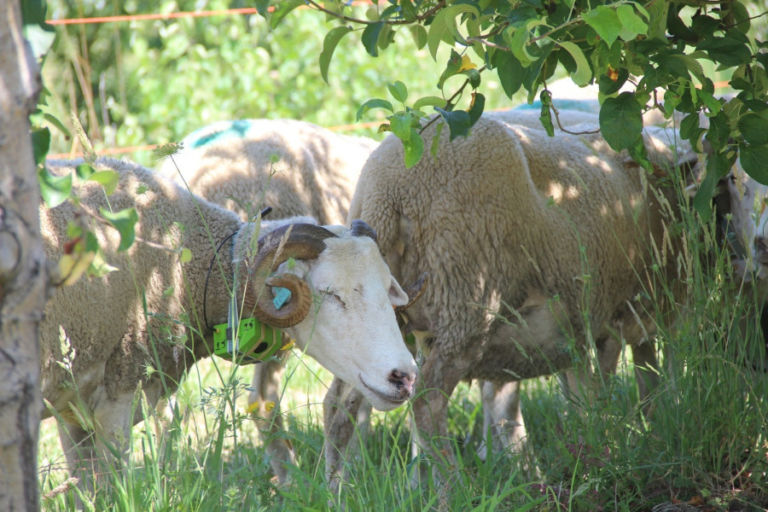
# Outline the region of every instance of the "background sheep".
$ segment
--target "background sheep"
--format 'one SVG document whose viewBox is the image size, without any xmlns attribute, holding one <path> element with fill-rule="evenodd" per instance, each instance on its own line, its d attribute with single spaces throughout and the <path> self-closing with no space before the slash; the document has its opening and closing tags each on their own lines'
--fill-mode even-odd
<svg viewBox="0 0 768 512">
<path fill-rule="evenodd" d="M 341 135 L 307 122 L 291 120 L 248 119 L 215 123 L 196 131 L 184 138 L 181 151 L 163 162 L 160 173 L 187 187 L 194 193 L 237 213 L 246 221 L 266 206 L 273 208 L 267 219 L 278 219 L 301 215 L 313 216 L 322 224 L 343 224 L 346 220 L 350 202 L 362 165 L 378 143 L 369 138 Z M 274 358 L 264 363 L 255 365 L 248 407 L 265 443 L 271 466 L 279 481 L 285 483 L 289 477 L 285 465 L 294 463 L 295 457 L 291 445 L 280 433 L 283 429 L 280 403 L 283 362 Z M 367 413 L 361 417 L 362 424 L 367 424 Z"/>
<path fill-rule="evenodd" d="M 173 391 L 189 365 L 212 353 L 212 326 L 227 322 L 231 280 L 237 261 L 244 311 L 251 311 L 266 324 L 282 327 L 309 354 L 334 373 L 357 385 L 376 407 L 387 411 L 410 397 L 416 367 L 402 340 L 390 305 L 404 305 L 408 299 L 383 262 L 375 243 L 358 224 L 350 233 L 338 226 L 327 229 L 310 224 L 276 223 L 259 240 L 259 251 L 254 257 L 251 239 L 257 232 L 255 224 L 242 222 L 235 214 L 195 196 L 138 165 L 102 158 L 96 165 L 117 170 L 120 178 L 116 191 L 107 198 L 100 184 L 85 181 L 79 190 L 82 208 L 87 212 L 135 207 L 139 215 L 134 246 L 118 253 L 119 236 L 115 229 L 98 224 L 92 227 L 107 261 L 120 269 L 101 278 L 81 279 L 73 285 L 59 288 L 47 305 L 41 331 L 42 394 L 60 419 L 61 437 L 71 469 L 85 468 L 87 461 L 97 455 L 96 440 L 121 445 L 131 425 L 142 418 L 131 416 L 132 404 L 139 385 L 152 405 L 163 394 Z M 49 258 L 58 259 L 68 239 L 68 223 L 85 221 L 71 202 L 52 209 L 41 208 L 41 227 Z M 268 274 L 289 257 L 295 259 L 289 271 L 284 264 L 266 283 L 291 289 L 291 301 L 278 311 L 261 288 Z M 216 252 L 217 243 L 233 234 L 232 248 Z M 50 163 L 60 171 L 70 171 L 78 162 Z M 179 261 L 181 247 L 191 249 L 192 261 Z"/>
<path fill-rule="evenodd" d="M 667 256 L 674 250 L 665 236 L 665 216 L 673 214 L 677 191 L 670 187 L 656 190 L 657 177 L 647 175 L 624 155 L 613 152 L 598 135 L 548 137 L 540 130 L 512 124 L 489 114 L 480 120 L 469 136 L 451 141 L 443 133 L 437 158 L 426 157 L 414 168 L 405 170 L 401 144 L 391 136 L 371 155 L 362 172 L 349 214 L 364 219 L 379 232 L 380 246 L 395 275 L 406 281 L 427 270 L 431 280 L 422 297 L 407 312 L 410 328 L 430 335 L 433 340 L 421 372 L 419 386 L 423 393 L 414 403 L 416 423 L 424 443 L 445 438 L 446 401 L 460 379 L 477 378 L 499 383 L 551 373 L 571 365 L 573 350 L 583 350 L 590 335 L 598 346 L 608 342 L 614 328 L 634 347 L 641 347 L 642 335 L 627 305 L 653 276 L 648 270 L 653 260 L 653 247 Z M 665 141 L 646 135 L 645 140 L 652 160 L 659 169 L 676 164 L 676 157 Z M 346 440 L 330 436 L 326 443 L 343 450 Z M 425 141 L 430 142 L 434 127 L 425 132 Z M 578 125 L 573 131 L 587 131 L 590 125 Z M 331 475 L 340 468 L 328 466 Z"/>
</svg>

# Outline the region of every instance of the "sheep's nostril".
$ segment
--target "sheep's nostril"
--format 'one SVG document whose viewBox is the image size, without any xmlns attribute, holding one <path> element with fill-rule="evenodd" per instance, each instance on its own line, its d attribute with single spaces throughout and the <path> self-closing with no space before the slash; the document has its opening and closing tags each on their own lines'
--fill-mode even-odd
<svg viewBox="0 0 768 512">
<path fill-rule="evenodd" d="M 405 395 L 409 396 L 413 394 L 415 378 L 414 374 L 401 371 L 396 369 L 391 372 L 389 376 L 388 381 L 396 387 L 398 391 L 399 391 Z"/>
</svg>

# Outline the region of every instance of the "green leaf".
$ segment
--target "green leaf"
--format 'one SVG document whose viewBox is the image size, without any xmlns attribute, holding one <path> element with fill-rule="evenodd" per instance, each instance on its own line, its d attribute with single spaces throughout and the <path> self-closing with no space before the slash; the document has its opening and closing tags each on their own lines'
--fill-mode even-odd
<svg viewBox="0 0 768 512">
<path fill-rule="evenodd" d="M 614 9 L 602 5 L 584 14 L 584 19 L 587 24 L 594 29 L 603 41 L 610 47 L 618 37 L 621 27 L 618 15 Z"/>
<path fill-rule="evenodd" d="M 270 18 L 270 27 L 273 29 L 277 27 L 286 15 L 299 6 L 304 5 L 304 0 L 284 0 L 275 3 L 275 9 Z"/>
<path fill-rule="evenodd" d="M 135 208 L 128 208 L 114 213 L 104 208 L 100 208 L 100 213 L 119 233 L 122 238 L 118 247 L 118 251 L 123 251 L 128 249 L 133 243 L 135 239 L 135 226 L 139 218 Z"/>
<path fill-rule="evenodd" d="M 458 3 L 443 8 L 436 14 L 431 23 L 429 33 L 427 39 L 427 45 L 434 60 L 436 56 L 437 49 L 441 41 L 445 41 L 448 45 L 453 45 L 455 41 L 464 44 L 464 39 L 459 32 L 456 26 L 455 18 L 463 13 L 471 13 L 475 18 L 479 17 L 479 10 L 473 5 L 469 4 Z"/>
<path fill-rule="evenodd" d="M 413 105 L 413 109 L 419 110 L 426 106 L 433 106 L 444 108 L 447 103 L 445 99 L 437 96 L 427 96 L 418 99 Z"/>
<path fill-rule="evenodd" d="M 571 74 L 571 78 L 575 84 L 581 87 L 586 86 L 591 80 L 592 76 L 592 72 L 588 62 L 583 52 L 579 46 L 572 42 L 566 41 L 557 43 L 568 52 L 576 63 L 576 69 L 575 73 Z"/>
<path fill-rule="evenodd" d="M 76 174 L 81 180 L 86 180 L 95 173 L 94 168 L 89 164 L 85 163 L 79 165 L 75 168 Z"/>
<path fill-rule="evenodd" d="M 51 137 L 50 130 L 47 128 L 41 128 L 31 131 L 31 136 L 34 158 L 36 165 L 40 165 L 43 164 L 47 155 L 49 150 Z"/>
<path fill-rule="evenodd" d="M 357 112 L 356 117 L 357 121 L 361 120 L 363 115 L 369 110 L 376 108 L 380 108 L 393 112 L 394 110 L 392 104 L 388 101 L 384 99 L 375 98 L 368 100 L 360 106 Z"/>
<path fill-rule="evenodd" d="M 327 33 L 324 39 L 322 52 L 319 57 L 319 61 L 322 79 L 328 84 L 328 69 L 335 49 L 341 39 L 353 29 L 347 26 L 340 26 L 334 28 Z"/>
<path fill-rule="evenodd" d="M 183 247 L 180 254 L 180 262 L 183 263 L 187 263 L 191 261 L 192 259 L 192 252 L 189 248 Z"/>
<path fill-rule="evenodd" d="M 766 116 L 750 112 L 741 117 L 738 122 L 738 127 L 747 142 L 751 145 L 760 146 L 768 143 L 768 116 Z"/>
<path fill-rule="evenodd" d="M 390 93 L 394 99 L 402 103 L 406 101 L 408 94 L 406 85 L 400 81 L 396 81 L 393 83 L 389 83 L 387 86 Z"/>
<path fill-rule="evenodd" d="M 619 21 L 621 25 L 621 29 L 619 35 L 624 41 L 632 41 L 639 35 L 646 35 L 648 32 L 648 25 L 641 17 L 636 14 L 633 6 L 629 4 L 622 4 L 617 7 L 616 12 Z"/>
<path fill-rule="evenodd" d="M 409 141 L 412 133 L 411 120 L 411 116 L 406 113 L 401 112 L 389 117 L 391 130 L 404 144 Z"/>
<path fill-rule="evenodd" d="M 415 45 L 418 50 L 422 49 L 427 43 L 427 32 L 425 28 L 421 25 L 412 25 L 408 27 L 408 28 L 411 33 Z"/>
<path fill-rule="evenodd" d="M 49 208 L 53 208 L 61 204 L 70 197 L 72 185 L 72 177 L 70 173 L 63 176 L 57 176 L 49 172 L 43 165 L 38 172 L 38 178 L 42 199 Z"/>
<path fill-rule="evenodd" d="M 403 142 L 404 150 L 404 157 L 406 168 L 410 168 L 420 160 L 424 150 L 424 143 L 422 138 L 415 128 L 411 128 L 411 133 L 408 142 Z"/>
<path fill-rule="evenodd" d="M 384 22 L 375 22 L 377 23 L 368 24 L 362 33 L 361 40 L 366 50 L 371 56 L 376 57 L 378 56 L 378 49 L 377 45 L 380 32 L 384 26 Z"/>
<path fill-rule="evenodd" d="M 704 221 L 708 221 L 711 217 L 712 213 L 712 198 L 718 182 L 729 171 L 732 164 L 731 159 L 721 152 L 708 155 L 706 169 L 706 175 L 699 187 L 693 201 L 693 206 L 697 210 Z"/>
<path fill-rule="evenodd" d="M 96 182 L 102 185 L 107 195 L 111 195 L 115 190 L 119 182 L 119 173 L 113 170 L 100 170 L 102 171 L 97 171 L 90 175 L 89 180 Z"/>
<path fill-rule="evenodd" d="M 460 136 L 467 136 L 472 123 L 468 112 L 462 110 L 454 111 L 448 111 L 438 107 L 436 109 L 447 123 L 449 128 L 451 141 Z"/>
<path fill-rule="evenodd" d="M 54 30 L 50 25 L 46 24 L 46 2 L 42 0 L 22 0 L 21 5 L 24 38 L 28 40 L 36 59 L 40 59 L 48 52 L 54 41 L 56 34 Z"/>
<path fill-rule="evenodd" d="M 730 128 L 727 114 L 723 111 L 720 111 L 717 115 L 709 118 L 709 127 L 707 131 L 706 138 L 709 142 L 714 150 L 718 151 L 727 145 L 730 134 Z"/>
<path fill-rule="evenodd" d="M 520 63 L 510 52 L 498 51 L 494 55 L 494 64 L 496 67 L 500 82 L 504 91 L 508 98 L 512 99 L 513 95 L 519 90 L 522 85 L 523 77 L 523 68 Z"/>
<path fill-rule="evenodd" d="M 753 145 L 739 144 L 739 150 L 740 154 L 739 157 L 741 165 L 748 175 L 763 185 L 768 185 L 768 166 L 765 165 L 768 160 L 768 145 Z"/>
<path fill-rule="evenodd" d="M 727 32 L 725 37 L 719 37 L 711 36 L 704 39 L 695 49 L 706 51 L 710 59 L 715 62 L 724 66 L 729 67 L 737 66 L 748 63 L 751 59 L 752 54 L 747 45 L 747 41 L 744 35 L 740 32 L 732 30 Z"/>
<path fill-rule="evenodd" d="M 528 52 L 527 45 L 530 38 L 529 29 L 525 26 L 519 26 L 515 27 L 509 27 L 503 31 L 503 36 L 505 41 L 508 45 L 515 58 L 520 62 L 523 67 L 527 67 L 537 59 Z"/>
<path fill-rule="evenodd" d="M 478 92 L 473 94 L 472 102 L 468 111 L 469 116 L 470 120 L 470 125 L 474 125 L 481 116 L 484 110 L 485 103 L 485 99 L 484 95 Z"/>
<path fill-rule="evenodd" d="M 634 93 L 624 92 L 615 98 L 606 98 L 601 107 L 599 117 L 601 133 L 611 147 L 617 151 L 631 148 L 641 135 L 643 125 L 642 116 L 642 107 L 636 99 Z"/>
</svg>

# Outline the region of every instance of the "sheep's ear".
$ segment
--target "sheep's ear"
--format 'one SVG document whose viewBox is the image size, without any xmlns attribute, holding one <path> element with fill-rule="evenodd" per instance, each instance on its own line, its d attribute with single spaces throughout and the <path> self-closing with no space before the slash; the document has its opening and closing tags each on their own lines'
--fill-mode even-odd
<svg viewBox="0 0 768 512">
<path fill-rule="evenodd" d="M 389 290 L 389 295 L 391 304 L 396 307 L 405 305 L 409 303 L 409 297 L 394 277 L 391 277 L 391 282 Z"/>
</svg>

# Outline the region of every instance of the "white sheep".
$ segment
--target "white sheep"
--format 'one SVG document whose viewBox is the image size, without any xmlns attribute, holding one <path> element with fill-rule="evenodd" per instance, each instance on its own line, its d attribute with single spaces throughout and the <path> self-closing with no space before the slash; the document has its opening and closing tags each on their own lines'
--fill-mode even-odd
<svg viewBox="0 0 768 512">
<path fill-rule="evenodd" d="M 87 212 L 135 207 L 139 217 L 134 245 L 126 251 L 117 251 L 120 238 L 116 230 L 95 222 L 92 227 L 107 261 L 119 269 L 100 278 L 82 278 L 73 285 L 59 288 L 47 305 L 41 331 L 42 394 L 60 421 L 62 441 L 72 470 L 84 469 L 88 460 L 102 453 L 96 442 L 107 441 L 119 447 L 131 425 L 142 418 L 131 416 L 132 404 L 139 385 L 152 405 L 162 395 L 175 390 L 186 369 L 198 359 L 211 355 L 213 326 L 227 322 L 231 294 L 229 290 L 236 268 L 239 285 L 235 291 L 245 318 L 252 312 L 264 324 L 280 327 L 307 353 L 336 375 L 360 390 L 378 409 L 389 410 L 403 403 L 412 394 L 416 366 L 402 340 L 392 306 L 402 306 L 409 300 L 384 263 L 377 246 L 362 223 L 355 223 L 352 230 L 285 221 L 265 228 L 255 248 L 256 225 L 242 222 L 237 215 L 198 197 L 139 165 L 111 159 L 99 159 L 95 166 L 119 172 L 118 189 L 107 198 L 100 184 L 85 181 L 79 190 L 82 208 Z M 68 223 L 86 220 L 70 202 L 51 209 L 41 208 L 41 227 L 48 257 L 58 259 L 68 241 Z M 291 297 L 285 306 L 276 309 L 270 293 L 261 293 L 265 284 L 290 289 Z M 54 172 L 70 172 L 79 162 L 48 162 Z M 191 261 L 180 261 L 181 248 L 192 250 Z M 216 246 L 232 234 L 231 242 Z"/>
<path fill-rule="evenodd" d="M 576 136 L 559 133 L 552 139 L 539 129 L 513 124 L 515 113 L 484 115 L 467 136 L 450 141 L 444 129 L 436 159 L 427 155 L 413 169 L 404 169 L 402 144 L 391 135 L 373 152 L 362 172 L 349 214 L 363 219 L 379 232 L 379 245 L 394 275 L 408 282 L 426 270 L 431 278 L 422 298 L 406 311 L 409 328 L 432 339 L 419 379 L 420 394 L 413 404 L 417 429 L 425 447 L 446 437 L 445 415 L 449 396 L 460 379 L 479 378 L 496 384 L 547 374 L 570 367 L 575 353 L 585 350 L 588 337 L 611 348 L 611 333 L 617 332 L 634 348 L 638 364 L 654 364 L 629 305 L 653 276 L 654 249 L 672 265 L 674 250 L 665 230 L 665 219 L 675 213 L 678 191 L 671 187 L 656 187 L 658 176 L 648 174 L 625 155 L 614 152 L 598 134 Z M 326 420 L 334 425 L 326 439 L 328 477 L 338 479 L 341 459 L 348 442 L 342 425 L 347 414 L 335 414 Z M 660 128 L 643 137 L 658 175 L 677 164 L 677 158 Z M 571 131 L 596 131 L 596 124 L 570 126 Z M 356 393 L 340 393 L 335 385 L 332 389 L 354 406 Z M 436 130 L 432 127 L 423 135 L 428 144 Z M 616 359 L 604 351 L 603 366 Z M 643 307 L 635 304 L 635 309 L 642 317 Z M 327 457 L 336 451 L 336 461 Z"/>
<path fill-rule="evenodd" d="M 307 122 L 283 119 L 248 119 L 234 121 L 221 121 L 195 131 L 183 139 L 181 151 L 163 162 L 160 173 L 189 188 L 194 193 L 239 214 L 244 219 L 249 219 L 263 207 L 272 207 L 268 220 L 303 215 L 313 216 L 322 224 L 344 224 L 359 173 L 366 159 L 378 143 L 370 138 L 343 135 Z M 287 467 L 296 461 L 292 445 L 281 435 L 283 424 L 280 403 L 283 361 L 273 358 L 264 363 L 255 365 L 248 406 L 264 441 L 273 471 L 281 484 L 289 481 Z"/>
</svg>

